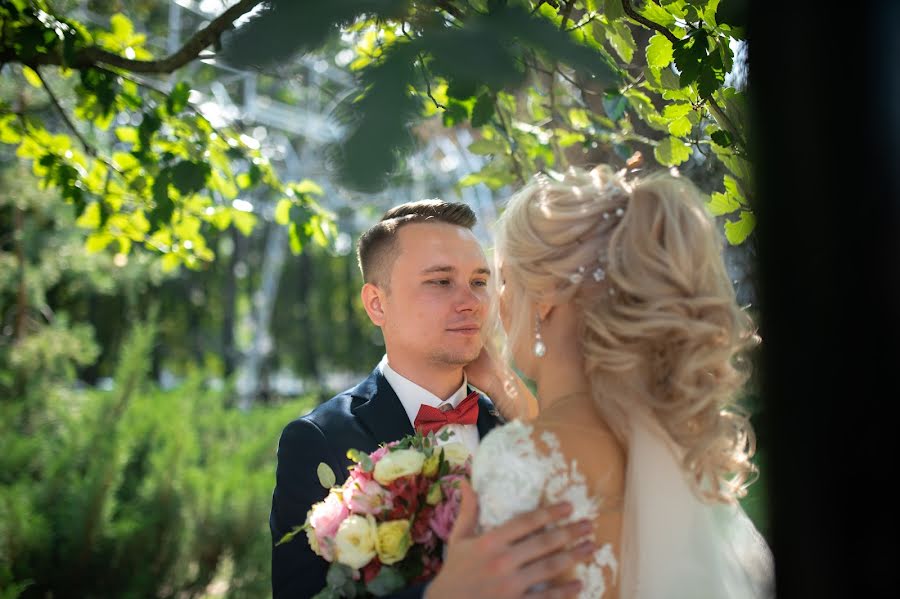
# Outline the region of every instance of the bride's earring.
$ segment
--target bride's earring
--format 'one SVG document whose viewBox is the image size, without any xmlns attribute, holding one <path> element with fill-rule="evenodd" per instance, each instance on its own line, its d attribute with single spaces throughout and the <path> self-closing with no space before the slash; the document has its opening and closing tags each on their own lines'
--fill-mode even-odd
<svg viewBox="0 0 900 599">
<path fill-rule="evenodd" d="M 546 346 L 543 341 L 541 334 L 540 327 L 540 315 L 536 316 L 535 337 L 535 343 L 533 349 L 534 355 L 539 358 L 544 356 L 546 353 Z"/>
</svg>

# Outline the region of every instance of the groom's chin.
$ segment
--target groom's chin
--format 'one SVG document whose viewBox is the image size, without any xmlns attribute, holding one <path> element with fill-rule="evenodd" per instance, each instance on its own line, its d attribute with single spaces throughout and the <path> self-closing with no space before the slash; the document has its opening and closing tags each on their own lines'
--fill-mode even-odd
<svg viewBox="0 0 900 599">
<path fill-rule="evenodd" d="M 436 362 L 442 363 L 456 367 L 468 365 L 478 357 L 481 351 L 480 344 L 477 348 L 452 351 L 453 350 L 446 350 L 436 353 L 432 359 Z"/>
</svg>

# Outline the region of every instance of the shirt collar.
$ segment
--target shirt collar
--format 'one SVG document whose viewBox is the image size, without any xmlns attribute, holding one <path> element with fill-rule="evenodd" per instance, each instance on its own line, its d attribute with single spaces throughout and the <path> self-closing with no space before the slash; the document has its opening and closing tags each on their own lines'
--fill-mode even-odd
<svg viewBox="0 0 900 599">
<path fill-rule="evenodd" d="M 422 404 L 437 408 L 441 404 L 449 402 L 455 409 L 467 395 L 467 379 L 465 375 L 462 385 L 448 399 L 442 399 L 396 372 L 390 366 L 386 354 L 378 365 L 381 371 L 397 395 L 412 424 Z"/>
</svg>

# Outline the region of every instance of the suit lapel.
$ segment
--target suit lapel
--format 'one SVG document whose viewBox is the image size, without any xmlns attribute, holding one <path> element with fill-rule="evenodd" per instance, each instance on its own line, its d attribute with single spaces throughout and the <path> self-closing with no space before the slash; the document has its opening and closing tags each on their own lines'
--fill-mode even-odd
<svg viewBox="0 0 900 599">
<path fill-rule="evenodd" d="M 354 389 L 351 393 L 356 400 L 350 410 L 374 438 L 377 444 L 390 442 L 398 440 L 407 435 L 413 434 L 414 430 L 402 405 L 395 392 L 377 367 L 366 380 Z"/>
<path fill-rule="evenodd" d="M 476 425 L 479 433 L 479 437 L 482 438 L 494 427 L 504 422 L 495 406 L 483 395 L 479 395 L 479 413 Z"/>
</svg>

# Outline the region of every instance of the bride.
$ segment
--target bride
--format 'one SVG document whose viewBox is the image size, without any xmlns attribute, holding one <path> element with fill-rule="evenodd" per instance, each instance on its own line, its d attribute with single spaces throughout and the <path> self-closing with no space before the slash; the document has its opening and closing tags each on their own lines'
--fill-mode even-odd
<svg viewBox="0 0 900 599">
<path fill-rule="evenodd" d="M 685 179 L 661 174 L 630 184 L 604 165 L 591 171 L 573 170 L 559 180 L 540 174 L 513 197 L 498 224 L 499 307 L 511 356 L 518 370 L 535 382 L 539 412 L 535 418 L 516 420 L 489 433 L 474 458 L 472 483 L 478 498 L 480 528 L 489 529 L 548 502 L 569 501 L 575 508 L 570 520 L 593 519 L 597 552 L 568 576 L 581 582 L 581 598 L 615 597 L 648 599 L 765 597 L 773 595 L 773 565 L 769 548 L 737 503 L 753 476 L 754 433 L 746 416 L 734 402 L 746 376 L 740 357 L 756 340 L 749 317 L 739 308 L 723 263 L 719 231 L 704 209 L 700 193 Z M 535 399 L 520 379 L 484 353 L 467 371 L 468 378 L 509 414 L 513 405 L 530 406 Z"/>
</svg>

